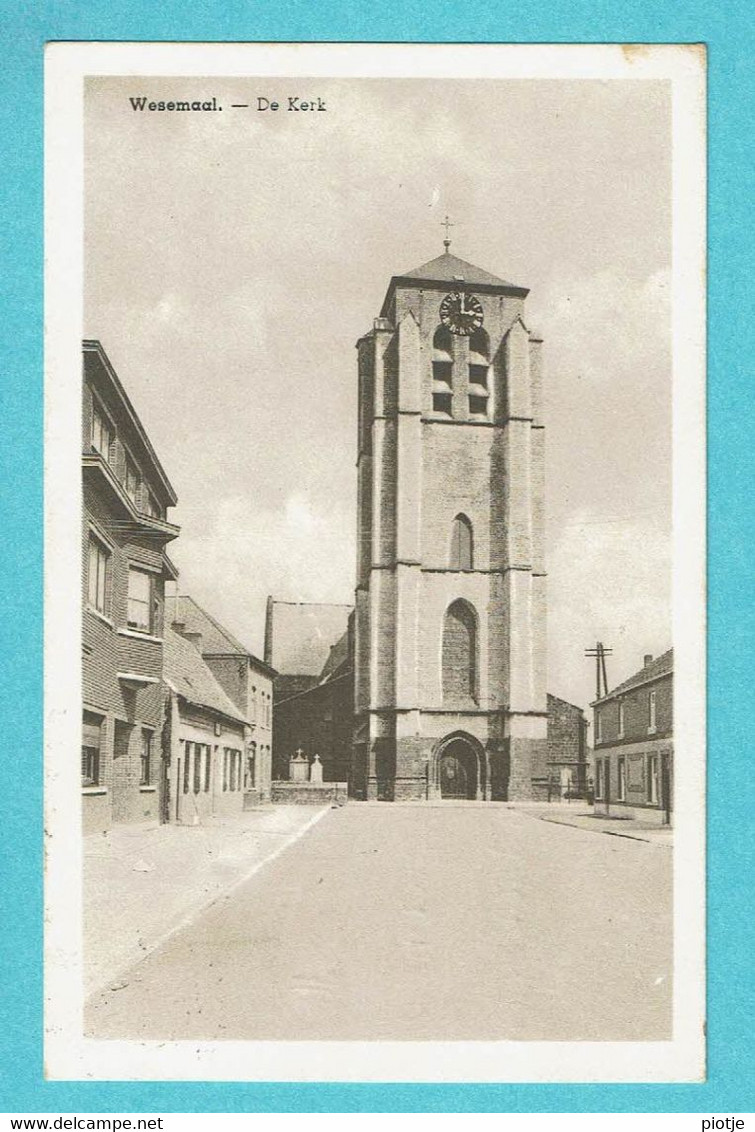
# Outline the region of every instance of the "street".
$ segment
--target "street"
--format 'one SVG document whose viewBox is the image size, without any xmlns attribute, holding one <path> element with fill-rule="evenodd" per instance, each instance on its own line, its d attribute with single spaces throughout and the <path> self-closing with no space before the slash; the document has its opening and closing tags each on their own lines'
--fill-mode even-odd
<svg viewBox="0 0 755 1132">
<path fill-rule="evenodd" d="M 672 911 L 672 852 L 666 847 L 549 823 L 503 806 L 479 804 L 402 805 L 353 803 L 330 812 L 284 853 L 210 907 L 127 973 L 117 989 L 97 993 L 86 1004 L 86 1032 L 89 1037 L 164 1040 L 663 1040 L 671 1037 Z"/>
</svg>

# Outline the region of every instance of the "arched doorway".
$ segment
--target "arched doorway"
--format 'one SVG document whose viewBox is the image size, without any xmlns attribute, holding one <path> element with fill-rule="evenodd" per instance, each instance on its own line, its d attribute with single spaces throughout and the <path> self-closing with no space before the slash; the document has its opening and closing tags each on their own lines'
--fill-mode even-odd
<svg viewBox="0 0 755 1132">
<path fill-rule="evenodd" d="M 479 776 L 478 755 L 471 742 L 460 736 L 443 744 L 438 754 L 437 767 L 437 779 L 441 798 L 452 800 L 475 800 L 478 796 Z"/>
</svg>

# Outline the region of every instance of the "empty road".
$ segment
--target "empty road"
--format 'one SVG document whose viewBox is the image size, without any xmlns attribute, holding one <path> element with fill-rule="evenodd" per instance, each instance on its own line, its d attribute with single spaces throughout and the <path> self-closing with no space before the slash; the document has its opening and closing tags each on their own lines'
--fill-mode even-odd
<svg viewBox="0 0 755 1132">
<path fill-rule="evenodd" d="M 671 851 L 665 847 L 544 822 L 505 806 L 480 804 L 421 806 L 351 804 L 331 812 L 285 853 L 210 908 L 130 971 L 121 989 L 102 992 L 88 1001 L 85 1030 L 91 1037 L 167 1040 L 275 1039 L 280 1040 L 662 1040 L 671 1037 Z"/>
</svg>

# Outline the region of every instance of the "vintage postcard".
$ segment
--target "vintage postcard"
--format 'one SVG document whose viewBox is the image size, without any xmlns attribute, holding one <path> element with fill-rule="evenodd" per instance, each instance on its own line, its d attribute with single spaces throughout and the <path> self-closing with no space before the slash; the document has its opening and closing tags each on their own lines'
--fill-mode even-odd
<svg viewBox="0 0 755 1132">
<path fill-rule="evenodd" d="M 705 56 L 698 46 L 582 46 L 57 44 L 46 56 L 46 511 L 47 518 L 46 787 L 46 1066 L 50 1078 L 338 1081 L 684 1081 L 704 1079 L 704 366 Z"/>
</svg>

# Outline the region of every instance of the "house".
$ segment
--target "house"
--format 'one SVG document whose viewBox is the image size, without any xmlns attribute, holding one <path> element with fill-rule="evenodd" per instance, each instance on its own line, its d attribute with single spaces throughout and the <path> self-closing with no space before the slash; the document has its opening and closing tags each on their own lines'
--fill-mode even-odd
<svg viewBox="0 0 755 1132">
<path fill-rule="evenodd" d="M 193 642 L 219 685 L 247 723 L 250 735 L 244 758 L 244 787 L 248 804 L 270 801 L 273 736 L 273 683 L 276 673 L 272 667 L 257 657 L 193 598 L 185 594 L 169 598 L 171 623 L 178 632 Z"/>
<path fill-rule="evenodd" d="M 647 654 L 641 669 L 610 692 L 594 702 L 594 807 L 596 813 L 635 818 L 661 824 L 671 824 L 673 808 L 673 648 L 656 659 Z"/>
<path fill-rule="evenodd" d="M 350 774 L 353 728 L 353 614 L 347 629 L 329 649 L 328 656 L 314 684 L 275 702 L 274 709 L 276 751 L 280 752 L 276 765 L 280 769 L 282 778 L 288 778 L 288 758 L 300 749 L 311 763 L 316 754 L 320 756 L 324 782 L 348 783 Z"/>
<path fill-rule="evenodd" d="M 83 830 L 87 833 L 107 830 L 113 824 L 165 819 L 167 784 L 161 754 L 163 641 L 165 582 L 178 576 L 165 548 L 179 534 L 179 529 L 167 516 L 178 499 L 133 405 L 100 342 L 89 339 L 83 343 L 82 467 L 83 487 L 82 554 L 82 648 L 83 717 L 82 721 L 81 776 Z"/>
<path fill-rule="evenodd" d="M 588 764 L 587 721 L 581 707 L 547 693 L 547 756 L 548 778 L 544 788 L 548 801 L 561 798 L 582 798 L 586 797 Z"/>
<path fill-rule="evenodd" d="M 353 610 L 351 605 L 279 601 L 270 596 L 267 602 L 265 638 L 265 662 L 276 671 L 273 687 L 273 779 L 280 780 L 289 778 L 289 760 L 300 745 L 311 760 L 315 752 L 309 748 L 315 743 L 319 744 L 326 780 L 346 781 L 348 776 L 345 770 L 338 769 L 339 778 L 328 780 L 328 775 L 335 772 L 330 755 L 329 721 L 326 717 L 332 709 L 332 695 L 340 695 L 352 679 L 344 679 L 342 664 L 348 650 L 346 640 L 349 618 Z M 329 684 L 327 691 L 316 693 L 312 699 L 299 697 L 323 684 Z M 348 729 L 352 727 L 350 706 Z M 299 709 L 303 719 L 298 720 Z"/>
<path fill-rule="evenodd" d="M 245 798 L 250 782 L 249 759 L 250 728 L 242 713 L 226 694 L 203 659 L 195 640 L 188 639 L 167 626 L 164 633 L 164 675 L 166 698 L 163 746 L 169 767 L 167 808 L 169 820 L 184 824 L 199 824 L 212 817 L 242 811 L 247 805 Z"/>
</svg>

